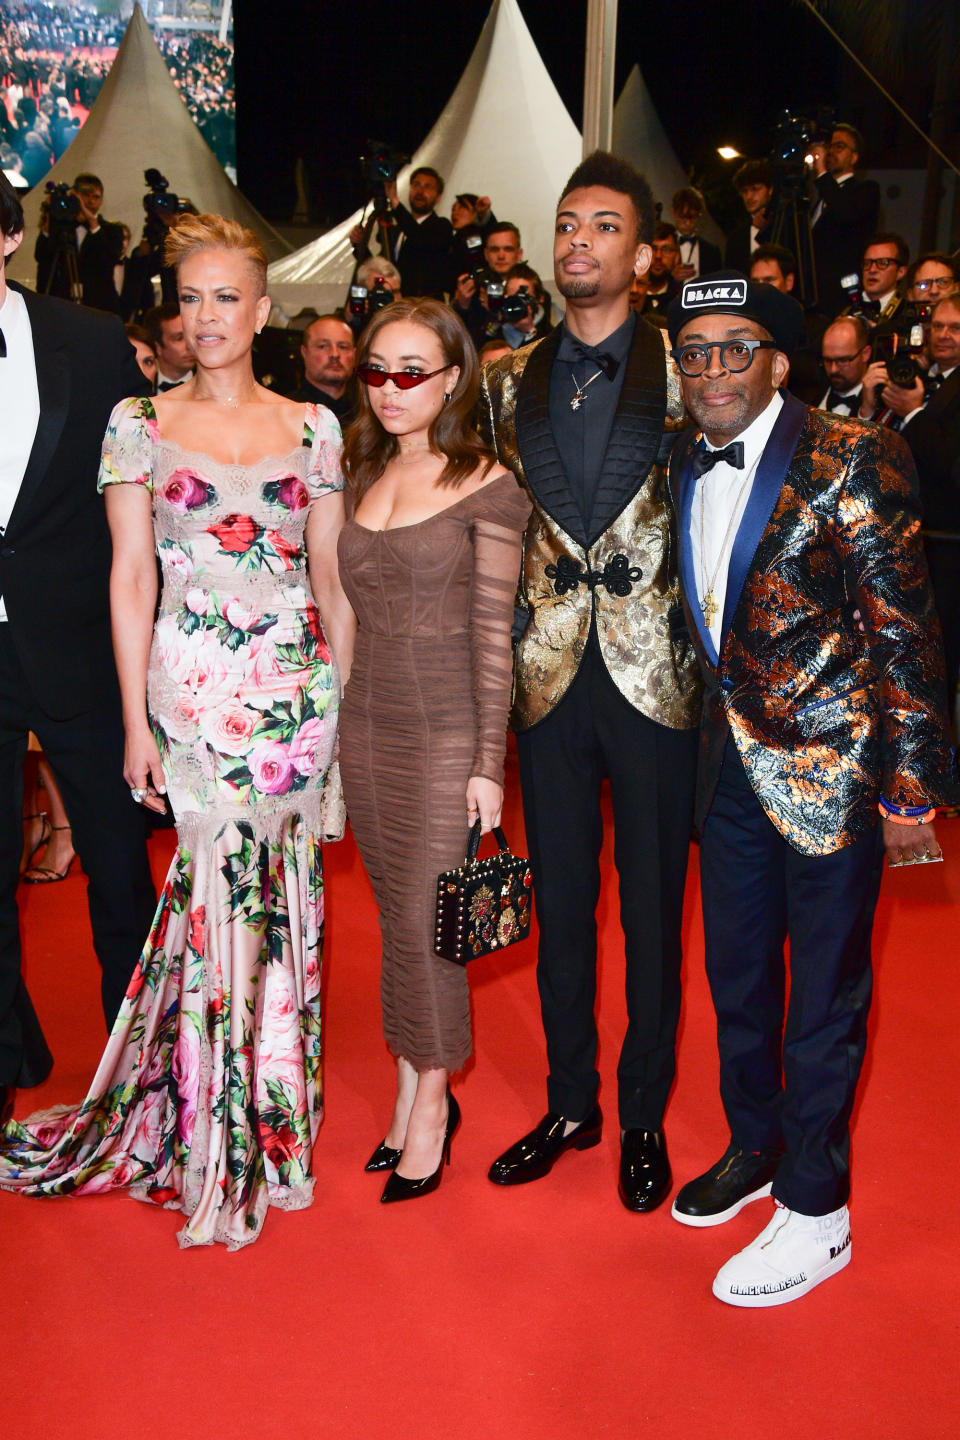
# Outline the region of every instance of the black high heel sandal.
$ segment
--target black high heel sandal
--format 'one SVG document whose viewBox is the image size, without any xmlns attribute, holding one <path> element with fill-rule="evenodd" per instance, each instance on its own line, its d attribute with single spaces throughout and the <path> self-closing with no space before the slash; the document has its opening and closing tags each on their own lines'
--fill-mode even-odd
<svg viewBox="0 0 960 1440">
<path fill-rule="evenodd" d="M 25 862 L 21 865 L 19 873 L 22 875 L 31 868 L 40 851 L 48 844 L 52 834 L 52 825 L 47 812 L 37 812 L 23 816 L 23 824 L 39 819 L 42 823 L 40 837 L 32 848 Z"/>
<path fill-rule="evenodd" d="M 22 877 L 23 883 L 28 884 L 39 884 L 52 883 L 64 880 L 68 875 L 77 856 L 75 851 L 64 869 L 60 871 L 44 866 L 28 866 Z M 58 831 L 71 830 L 71 825 L 64 826 L 52 826 L 50 834 Z M 31 869 L 35 871 L 33 875 L 29 873 Z"/>
<path fill-rule="evenodd" d="M 449 1165 L 452 1137 L 461 1123 L 461 1113 L 459 1105 L 452 1093 L 448 1091 L 448 1116 L 440 1162 L 437 1168 L 431 1175 L 421 1178 L 410 1179 L 399 1175 L 394 1171 L 389 1176 L 381 1196 L 381 1203 L 390 1203 L 429 1194 L 439 1186 L 444 1165 Z"/>
</svg>

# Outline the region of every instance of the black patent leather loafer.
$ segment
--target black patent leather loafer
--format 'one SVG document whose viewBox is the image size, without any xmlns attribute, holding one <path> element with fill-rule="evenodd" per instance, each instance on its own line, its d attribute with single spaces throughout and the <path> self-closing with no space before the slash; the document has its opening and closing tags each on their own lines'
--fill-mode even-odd
<svg viewBox="0 0 960 1440">
<path fill-rule="evenodd" d="M 621 1153 L 618 1186 L 618 1193 L 626 1209 L 639 1213 L 652 1211 L 665 1200 L 671 1188 L 672 1176 L 663 1132 L 638 1129 L 629 1129 L 624 1132 L 621 1142 Z"/>
<path fill-rule="evenodd" d="M 551 1112 L 546 1114 L 536 1128 L 503 1153 L 493 1164 L 488 1173 L 488 1178 L 496 1184 L 507 1186 L 529 1183 L 548 1174 L 556 1160 L 570 1149 L 585 1150 L 599 1144 L 602 1133 L 602 1114 L 599 1104 L 595 1105 L 575 1130 L 565 1135 L 567 1120 L 564 1116 Z"/>
<path fill-rule="evenodd" d="M 721 1159 L 707 1172 L 684 1185 L 675 1198 L 671 1213 L 678 1222 L 695 1227 L 707 1227 L 721 1224 L 733 1218 L 747 1204 L 770 1195 L 772 1183 L 782 1158 L 782 1152 L 773 1148 L 747 1152 L 732 1142 Z"/>
</svg>

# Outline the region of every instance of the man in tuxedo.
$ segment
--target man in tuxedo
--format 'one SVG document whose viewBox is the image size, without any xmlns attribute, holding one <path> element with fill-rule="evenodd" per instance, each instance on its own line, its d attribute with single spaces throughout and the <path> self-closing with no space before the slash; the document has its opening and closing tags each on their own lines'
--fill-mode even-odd
<svg viewBox="0 0 960 1440">
<path fill-rule="evenodd" d="M 686 186 L 675 192 L 672 201 L 672 214 L 680 255 L 679 263 L 674 271 L 674 278 L 680 283 L 720 268 L 722 259 L 719 247 L 698 235 L 697 231 L 706 209 L 703 194 L 694 186 Z"/>
<path fill-rule="evenodd" d="M 653 313 L 663 315 L 681 287 L 673 275 L 680 263 L 680 252 L 676 229 L 667 222 L 658 221 L 655 226 L 652 244 L 652 257 L 648 273 L 648 285 L 642 313 L 646 315 Z"/>
<path fill-rule="evenodd" d="M 41 1084 L 53 1062 L 22 978 L 16 893 L 22 838 L 22 775 L 29 731 L 36 733 L 54 772 L 70 818 L 74 843 L 88 879 L 88 898 L 95 948 L 102 967 L 102 999 L 107 1026 L 111 1026 L 152 921 L 155 898 L 146 855 L 143 819 L 122 780 L 124 737 L 110 635 L 108 597 L 110 538 L 96 483 L 101 442 L 113 405 L 126 395 L 147 393 L 148 387 L 119 319 L 25 290 L 5 280 L 5 264 L 0 266 L 0 798 L 0 1113 L 7 1118 L 15 1087 Z M 0 219 L 4 261 L 22 241 L 23 212 L 9 184 L 0 176 Z"/>
<path fill-rule="evenodd" d="M 901 303 L 900 284 L 906 274 L 909 261 L 909 248 L 904 238 L 895 232 L 885 232 L 871 237 L 865 248 L 860 269 L 861 280 L 860 298 L 844 309 L 843 314 L 855 313 L 862 316 L 868 323 L 875 324 L 888 321 L 895 315 Z"/>
<path fill-rule="evenodd" d="M 725 266 L 740 271 L 748 272 L 752 256 L 758 247 L 773 241 L 773 221 L 774 175 L 770 163 L 765 160 L 746 161 L 733 176 L 733 184 L 741 198 L 746 214 L 744 221 L 729 234 L 725 254 Z"/>
<path fill-rule="evenodd" d="M 396 228 L 391 232 L 391 258 L 399 268 L 404 296 L 429 296 L 442 300 L 449 280 L 449 256 L 453 238 L 451 222 L 434 211 L 443 193 L 444 181 L 432 167 L 420 167 L 411 174 L 409 186 L 409 209 L 399 202 L 396 181 L 384 185 Z"/>
<path fill-rule="evenodd" d="M 732 1139 L 720 1161 L 677 1193 L 672 1215 L 687 1226 L 722 1224 L 751 1202 L 773 1194 L 777 1208 L 759 1237 L 720 1269 L 713 1294 L 730 1305 L 765 1308 L 797 1299 L 849 1263 L 849 1120 L 864 1052 L 871 987 L 870 942 L 884 850 L 893 862 L 922 863 L 940 858 L 932 820 L 949 789 L 950 763 L 937 628 L 920 535 L 916 473 L 903 440 L 875 427 L 808 408 L 781 390 L 801 331 L 801 309 L 790 296 L 728 272 L 686 285 L 668 317 L 686 405 L 698 428 L 680 438 L 671 457 L 670 484 L 676 510 L 684 601 L 706 685 L 696 803 L 707 970 L 717 1015 L 722 1097 Z M 790 942 L 790 997 L 784 1016 L 786 940 Z"/>
<path fill-rule="evenodd" d="M 178 303 L 165 302 L 148 310 L 144 317 L 144 327 L 150 335 L 156 348 L 157 360 L 157 392 L 162 393 L 183 384 L 192 375 L 196 362 L 184 339 L 183 327 Z"/>
<path fill-rule="evenodd" d="M 840 317 L 828 327 L 822 338 L 822 365 L 829 383 L 826 392 L 821 395 L 817 408 L 843 416 L 857 416 L 863 401 L 863 388 L 864 378 L 870 363 L 871 348 L 869 332 L 864 321 L 858 316 Z"/>
<path fill-rule="evenodd" d="M 853 126 L 841 124 L 834 127 L 828 145 L 816 144 L 811 149 L 816 199 L 810 214 L 819 307 L 834 317 L 847 302 L 840 280 L 845 276 L 859 273 L 866 245 L 877 229 L 880 206 L 880 191 L 876 182 L 862 178 L 856 173 L 864 149 L 861 135 Z"/>
<path fill-rule="evenodd" d="M 690 832 L 700 691 L 697 668 L 679 604 L 664 467 L 668 433 L 684 422 L 676 373 L 666 362 L 664 333 L 631 312 L 631 277 L 650 265 L 655 212 L 648 184 L 629 164 L 598 150 L 574 171 L 558 206 L 554 251 L 555 279 L 567 305 L 565 320 L 550 335 L 484 367 L 481 405 L 500 459 L 528 490 L 535 506 L 525 537 L 521 592 L 525 626 L 517 647 L 513 715 L 540 933 L 537 973 L 549 1068 L 546 1116 L 494 1162 L 489 1178 L 504 1186 L 544 1177 L 563 1151 L 593 1147 L 601 1137 L 595 1007 L 603 779 L 609 778 L 625 946 L 628 1025 L 617 1070 L 621 1143 L 619 1196 L 631 1211 L 651 1211 L 668 1195 L 671 1177 L 662 1120 L 674 1073 L 674 1043 L 680 1004 L 681 914 Z"/>
<path fill-rule="evenodd" d="M 71 191 L 79 208 L 76 233 L 77 249 L 77 266 L 83 305 L 120 315 L 123 311 L 114 281 L 114 271 L 123 254 L 124 238 L 122 226 L 104 219 L 101 214 L 104 192 L 102 181 L 94 174 L 82 173 L 76 177 Z M 36 256 L 38 263 L 38 290 L 47 290 L 53 258 L 53 245 L 47 236 L 40 234 L 37 240 Z M 65 267 L 58 266 L 48 292 L 66 299 L 71 299 L 69 281 Z"/>
</svg>

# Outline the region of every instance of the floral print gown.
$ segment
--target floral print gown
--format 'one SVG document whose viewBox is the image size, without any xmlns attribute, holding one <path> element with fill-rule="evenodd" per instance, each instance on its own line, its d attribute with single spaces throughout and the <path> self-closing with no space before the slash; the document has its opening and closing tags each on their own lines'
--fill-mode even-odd
<svg viewBox="0 0 960 1440">
<path fill-rule="evenodd" d="M 320 970 L 323 930 L 320 803 L 335 738 L 340 684 L 307 580 L 304 529 L 311 503 L 342 486 L 339 427 L 328 410 L 307 405 L 303 447 L 250 467 L 223 465 L 162 440 L 151 400 L 131 398 L 116 406 L 105 438 L 99 484 L 139 483 L 150 492 L 164 585 L 149 663 L 148 708 L 177 825 L 178 844 L 149 936 L 89 1093 L 80 1106 L 62 1107 L 7 1125 L 0 1153 L 0 1186 L 34 1195 L 90 1194 L 128 1186 L 135 1195 L 187 1213 L 179 1244 L 246 1245 L 258 1236 L 268 1205 L 302 1209 L 312 1198 L 311 1156 L 322 1113 L 320 1061 Z"/>
</svg>

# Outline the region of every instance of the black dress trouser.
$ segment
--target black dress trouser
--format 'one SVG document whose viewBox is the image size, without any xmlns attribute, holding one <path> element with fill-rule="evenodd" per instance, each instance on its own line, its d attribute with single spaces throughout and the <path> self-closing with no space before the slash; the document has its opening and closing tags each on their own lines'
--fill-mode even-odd
<svg viewBox="0 0 960 1440">
<path fill-rule="evenodd" d="M 773 1196 L 790 1209 L 812 1216 L 830 1213 L 846 1203 L 849 1193 L 849 1121 L 865 1050 L 872 985 L 871 934 L 881 880 L 883 849 L 879 822 L 854 843 L 831 854 L 808 856 L 793 849 L 774 826 L 754 793 L 733 740 L 728 737 L 720 777 L 701 835 L 701 880 L 707 971 L 717 1017 L 721 1095 L 734 1142 L 743 1150 L 786 1148 L 773 1184 Z M 785 944 L 790 939 L 790 989 L 785 1018 L 786 974 Z"/>
<path fill-rule="evenodd" d="M 51 1061 L 21 974 L 21 949 L 16 894 L 23 837 L 22 822 L 23 770 L 29 731 L 36 733 L 57 780 L 72 827 L 74 845 L 88 879 L 88 902 L 94 946 L 102 968 L 102 999 L 107 1028 L 111 1027 L 148 934 L 157 902 L 147 859 L 143 813 L 132 801 L 122 775 L 124 741 L 116 682 L 104 687 L 96 707 L 66 719 L 52 719 L 37 706 L 11 640 L 8 623 L 0 621 L 0 1084 L 34 1085 L 44 1078 Z"/>
<path fill-rule="evenodd" d="M 609 676 L 595 639 L 591 640 L 573 684 L 557 707 L 532 729 L 517 735 L 520 775 L 540 937 L 537 973 L 549 1068 L 548 1109 L 571 1120 L 582 1120 L 596 1099 L 599 1085 L 595 1013 L 597 950 L 596 909 L 600 893 L 599 857 L 602 843 L 601 784 L 609 778 L 614 824 L 614 856 L 619 879 L 620 917 L 625 939 L 628 1026 L 618 1065 L 619 1115 L 622 1127 L 659 1130 L 675 1070 L 675 1038 L 680 1006 L 681 918 L 691 830 L 697 746 L 697 729 L 673 730 L 649 720 L 630 705 Z"/>
</svg>

